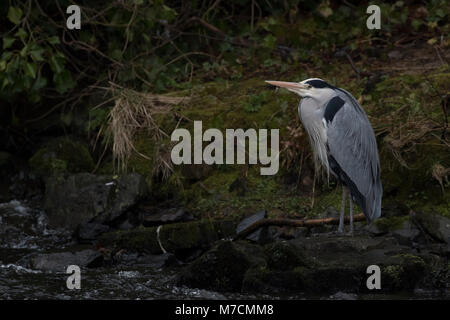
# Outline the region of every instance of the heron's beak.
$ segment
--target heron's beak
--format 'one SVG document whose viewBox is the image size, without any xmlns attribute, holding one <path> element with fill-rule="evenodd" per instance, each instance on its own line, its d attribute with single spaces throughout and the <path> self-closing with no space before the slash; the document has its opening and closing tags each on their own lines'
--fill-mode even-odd
<svg viewBox="0 0 450 320">
<path fill-rule="evenodd" d="M 270 84 L 275 86 L 284 88 L 288 89 L 288 90 L 296 93 L 300 95 L 301 91 L 307 88 L 305 84 L 293 82 L 273 81 L 264 81 Z"/>
</svg>

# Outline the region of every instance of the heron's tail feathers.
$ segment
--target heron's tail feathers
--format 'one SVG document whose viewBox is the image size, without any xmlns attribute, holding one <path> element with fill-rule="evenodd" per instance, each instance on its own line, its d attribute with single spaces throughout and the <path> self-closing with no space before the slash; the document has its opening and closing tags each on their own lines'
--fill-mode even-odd
<svg viewBox="0 0 450 320">
<path fill-rule="evenodd" d="M 381 216 L 381 212 L 382 192 L 383 192 L 382 185 L 380 180 L 378 180 L 372 192 L 373 194 L 370 203 L 368 203 L 366 207 L 369 209 L 367 213 L 366 212 L 366 216 L 369 222 L 371 222 L 375 220 Z"/>
</svg>

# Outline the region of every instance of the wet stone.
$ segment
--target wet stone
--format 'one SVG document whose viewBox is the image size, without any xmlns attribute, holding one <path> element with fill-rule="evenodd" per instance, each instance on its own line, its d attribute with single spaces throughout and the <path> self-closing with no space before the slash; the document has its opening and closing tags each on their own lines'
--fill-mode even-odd
<svg viewBox="0 0 450 320">
<path fill-rule="evenodd" d="M 194 220 L 193 216 L 187 212 L 184 208 L 171 208 L 165 209 L 160 211 L 156 213 L 144 213 L 142 218 L 142 222 L 144 226 L 155 226 L 168 223 L 185 222 Z"/>
<path fill-rule="evenodd" d="M 47 254 L 38 254 L 30 258 L 29 266 L 33 269 L 41 270 L 45 271 L 62 272 L 66 272 L 67 267 L 71 265 L 76 265 L 80 267 L 85 267 L 92 268 L 101 266 L 103 261 L 103 255 L 99 252 L 89 249 L 76 252 L 49 253 Z"/>
<path fill-rule="evenodd" d="M 236 233 L 239 233 L 258 221 L 265 219 L 267 216 L 265 209 L 247 217 L 241 221 L 238 225 L 236 229 Z M 268 229 L 267 227 L 263 227 L 256 230 L 247 236 L 246 239 L 249 240 L 260 243 L 265 241 L 268 237 Z"/>
</svg>

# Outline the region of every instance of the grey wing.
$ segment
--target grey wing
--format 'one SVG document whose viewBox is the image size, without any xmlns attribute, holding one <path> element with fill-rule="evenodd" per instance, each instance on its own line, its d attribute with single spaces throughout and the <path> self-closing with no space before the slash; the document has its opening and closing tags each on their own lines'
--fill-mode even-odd
<svg viewBox="0 0 450 320">
<path fill-rule="evenodd" d="M 362 209 L 369 221 L 376 219 L 381 215 L 381 207 L 382 187 L 380 179 L 380 174 L 379 159 L 375 136 L 369 121 L 364 111 L 357 101 L 346 92 L 342 91 L 345 94 L 338 94 L 345 102 L 343 106 L 336 114 L 328 127 L 327 134 L 327 142 L 329 150 L 329 159 L 330 167 L 338 177 L 348 186 L 355 201 Z"/>
</svg>

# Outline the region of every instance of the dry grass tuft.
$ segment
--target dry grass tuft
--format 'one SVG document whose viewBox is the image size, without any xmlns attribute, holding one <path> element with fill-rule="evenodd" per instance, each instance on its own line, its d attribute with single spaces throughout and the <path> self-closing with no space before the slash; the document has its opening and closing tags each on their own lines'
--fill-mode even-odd
<svg viewBox="0 0 450 320">
<path fill-rule="evenodd" d="M 156 95 L 148 93 L 142 93 L 129 89 L 118 86 L 112 83 L 108 90 L 114 98 L 115 103 L 109 114 L 106 126 L 107 127 L 103 128 L 107 138 L 107 143 L 112 145 L 112 150 L 114 162 L 114 169 L 120 171 L 126 171 L 128 162 L 130 158 L 134 153 L 146 159 L 153 160 L 147 156 L 141 153 L 135 148 L 136 135 L 143 130 L 149 131 L 155 146 L 160 145 L 163 139 L 169 137 L 167 133 L 163 131 L 156 121 L 155 116 L 159 114 L 166 114 L 172 111 L 174 106 L 188 102 L 189 98 L 185 97 L 174 97 L 162 95 Z M 161 174 L 164 179 L 168 178 L 173 170 L 172 164 L 170 160 L 170 151 L 168 154 L 166 149 L 157 148 L 153 175 L 157 175 Z"/>
<path fill-rule="evenodd" d="M 444 185 L 444 181 L 446 185 L 447 184 L 449 183 L 448 177 L 450 174 L 450 168 L 446 168 L 440 164 L 438 163 L 437 163 L 433 166 L 432 171 L 432 175 L 439 183 L 441 187 L 443 195 L 445 192 Z"/>
</svg>

